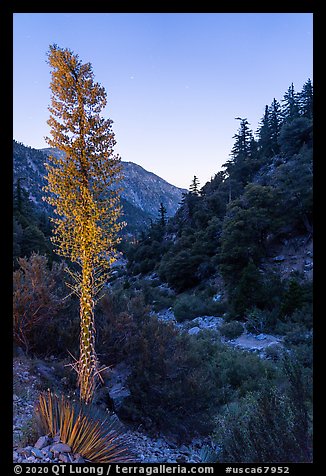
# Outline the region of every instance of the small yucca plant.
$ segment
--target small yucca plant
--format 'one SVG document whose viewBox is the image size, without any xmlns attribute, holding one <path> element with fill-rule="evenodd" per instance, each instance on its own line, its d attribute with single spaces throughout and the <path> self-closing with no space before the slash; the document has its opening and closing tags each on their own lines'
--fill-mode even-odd
<svg viewBox="0 0 326 476">
<path fill-rule="evenodd" d="M 58 434 L 62 442 L 68 444 L 74 453 L 79 453 L 87 460 L 95 463 L 122 462 L 130 462 L 135 461 L 128 446 L 128 440 L 122 432 L 114 418 L 109 418 L 101 419 L 100 415 L 93 412 L 90 407 L 86 407 L 78 403 L 71 401 L 63 395 L 59 396 L 49 391 L 40 394 L 39 400 L 36 406 L 36 412 L 37 418 L 41 431 L 53 437 Z"/>
</svg>

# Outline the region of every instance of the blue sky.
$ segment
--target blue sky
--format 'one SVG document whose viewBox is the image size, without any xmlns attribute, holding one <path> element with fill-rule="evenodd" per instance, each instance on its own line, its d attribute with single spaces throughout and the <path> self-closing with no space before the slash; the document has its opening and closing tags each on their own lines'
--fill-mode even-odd
<svg viewBox="0 0 326 476">
<path fill-rule="evenodd" d="M 96 81 L 105 87 L 108 97 L 108 104 L 103 114 L 114 121 L 113 128 L 117 139 L 116 151 L 124 161 L 132 161 L 157 174 L 174 185 L 187 188 L 195 174 L 202 185 L 214 175 L 228 159 L 239 124 L 235 117 L 246 117 L 255 133 L 266 104 L 270 104 L 274 97 L 280 101 L 291 82 L 299 92 L 305 81 L 312 77 L 313 30 L 311 13 L 74 13 L 15 13 L 14 18 L 14 79 L 13 130 L 15 139 L 35 148 L 47 147 L 44 137 L 50 132 L 46 123 L 49 116 L 47 108 L 50 104 L 50 71 L 45 59 L 50 44 L 56 43 L 61 47 L 67 47 L 78 53 L 82 61 L 92 63 Z"/>
</svg>

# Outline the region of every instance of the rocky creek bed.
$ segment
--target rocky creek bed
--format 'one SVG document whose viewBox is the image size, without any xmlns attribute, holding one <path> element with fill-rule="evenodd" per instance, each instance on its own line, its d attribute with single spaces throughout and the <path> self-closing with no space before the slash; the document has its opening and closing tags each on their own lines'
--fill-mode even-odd
<svg viewBox="0 0 326 476">
<path fill-rule="evenodd" d="M 211 316 L 202 316 L 194 318 L 190 321 L 178 322 L 175 317 L 171 308 L 156 313 L 157 317 L 164 322 L 170 322 L 181 332 L 187 332 L 191 335 L 196 335 L 205 330 L 212 332 L 212 336 L 221 340 L 224 344 L 248 351 L 257 353 L 262 358 L 266 357 L 265 351 L 267 347 L 274 346 L 282 347 L 282 336 L 277 336 L 264 333 L 257 334 L 253 334 L 245 330 L 240 336 L 234 339 L 228 339 L 221 335 L 219 331 L 224 322 L 223 317 Z"/>
</svg>

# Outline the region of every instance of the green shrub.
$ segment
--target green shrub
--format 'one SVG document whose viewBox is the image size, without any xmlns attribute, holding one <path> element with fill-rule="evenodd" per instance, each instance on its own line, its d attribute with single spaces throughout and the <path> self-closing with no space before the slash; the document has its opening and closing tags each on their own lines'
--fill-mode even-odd
<svg viewBox="0 0 326 476">
<path fill-rule="evenodd" d="M 285 357 L 282 362 L 281 368 L 284 379 L 279 388 L 274 385 L 264 385 L 254 392 L 250 392 L 238 401 L 226 406 L 216 420 L 216 428 L 214 434 L 216 441 L 221 447 L 220 462 L 264 463 L 312 462 L 312 434 L 310 419 L 311 410 L 307 404 L 311 397 L 302 376 L 302 368 L 298 362 Z"/>
<path fill-rule="evenodd" d="M 294 325 L 292 324 L 285 336 L 284 339 L 285 344 L 289 346 L 295 346 L 300 345 L 305 343 L 312 338 L 310 334 L 304 326 L 300 325 Z"/>
<path fill-rule="evenodd" d="M 173 311 L 177 321 L 181 322 L 186 320 L 190 320 L 196 317 L 204 314 L 205 305 L 202 301 L 195 296 L 188 295 L 184 295 L 177 299 L 173 307 Z"/>
<path fill-rule="evenodd" d="M 33 353 L 39 357 L 52 355 L 63 358 L 67 356 L 68 351 L 72 354 L 78 356 L 79 346 L 77 337 L 79 333 L 80 324 L 79 319 L 79 304 L 78 299 L 74 296 L 72 296 L 64 302 L 63 308 L 58 311 L 54 318 L 34 328 L 31 334 L 31 340 L 33 347 Z"/>
<path fill-rule="evenodd" d="M 220 396 L 216 386 L 213 369 L 207 356 L 212 350 L 203 347 L 199 341 L 186 335 L 179 335 L 172 325 L 167 325 L 154 318 L 144 324 L 142 331 L 137 340 L 138 356 L 128 383 L 131 394 L 124 402 L 122 412 L 123 417 L 140 422 L 149 429 L 156 429 L 172 431 L 177 435 L 185 436 L 196 432 L 207 433 L 211 430 L 211 422 Z"/>
<path fill-rule="evenodd" d="M 124 401 L 118 412 L 120 418 L 142 425 L 149 430 L 171 431 L 180 436 L 193 435 L 199 432 L 206 434 L 212 429 L 213 418 L 218 407 L 266 383 L 273 375 L 272 367 L 255 355 L 244 353 L 212 340 L 209 332 L 202 332 L 197 336 L 190 336 L 185 333 L 180 334 L 172 324 L 167 324 L 150 315 L 141 290 L 125 289 L 116 286 L 114 290 L 108 291 L 99 304 L 97 311 L 97 345 L 99 360 L 105 365 L 114 365 L 122 361 L 129 365 L 131 373 L 126 384 L 131 393 Z M 148 289 L 158 291 L 149 285 Z"/>
<path fill-rule="evenodd" d="M 226 345 L 219 349 L 218 365 L 220 374 L 219 379 L 224 390 L 227 389 L 228 394 L 224 395 L 223 403 L 231 402 L 233 400 L 244 395 L 248 392 L 253 392 L 260 388 L 270 385 L 270 381 L 276 376 L 276 368 L 268 361 L 260 359 L 257 355 L 246 351 L 231 349 Z"/>
<path fill-rule="evenodd" d="M 199 283 L 199 278 L 196 273 L 199 266 L 203 262 L 203 257 L 199 255 L 193 255 L 189 250 L 183 250 L 175 254 L 170 252 L 163 256 L 158 271 L 160 278 L 174 288 L 178 292 L 182 292 L 194 286 Z"/>
<path fill-rule="evenodd" d="M 138 281 L 135 285 L 135 288 L 141 291 L 144 298 L 144 302 L 149 305 L 153 306 L 155 312 L 164 309 L 171 307 L 174 301 L 174 292 L 169 289 L 159 287 L 160 281 L 156 279 L 154 280 L 143 279 Z"/>
<path fill-rule="evenodd" d="M 291 278 L 286 285 L 284 296 L 281 308 L 281 314 L 284 316 L 291 316 L 294 312 L 302 307 L 304 303 L 305 297 L 305 286 L 302 286 L 295 278 Z"/>
<path fill-rule="evenodd" d="M 265 332 L 266 332 L 267 325 L 268 319 L 268 314 L 267 312 L 262 310 L 255 307 L 246 313 L 245 321 L 246 319 L 246 327 L 247 331 L 251 333 L 258 334 Z"/>
<path fill-rule="evenodd" d="M 311 303 L 307 303 L 300 309 L 298 309 L 292 314 L 291 319 L 294 323 L 304 325 L 307 329 L 311 329 L 313 324 L 313 310 L 312 305 Z"/>
<path fill-rule="evenodd" d="M 256 265 L 251 260 L 248 265 L 242 269 L 241 275 L 236 286 L 232 282 L 229 293 L 231 305 L 231 310 L 233 318 L 242 320 L 247 310 L 255 306 L 260 306 L 264 303 L 263 286 L 263 282 L 261 274 Z"/>
<path fill-rule="evenodd" d="M 216 302 L 212 301 L 212 299 L 205 299 L 201 296 L 193 295 L 181 295 L 175 302 L 173 309 L 176 319 L 180 322 L 193 319 L 199 316 L 205 316 L 219 315 L 224 312 L 225 308 L 224 303 Z"/>
<path fill-rule="evenodd" d="M 182 437 L 193 435 L 197 432 L 207 434 L 212 428 L 213 417 L 218 407 L 260 386 L 264 386 L 273 375 L 272 367 L 255 355 L 240 352 L 225 345 L 213 342 L 208 332 L 203 332 L 197 336 L 190 336 L 184 333 L 179 335 L 172 325 L 163 323 L 155 318 L 143 321 L 135 340 L 135 349 L 132 360 L 132 372 L 127 383 L 131 395 L 124 401 L 119 414 L 122 418 L 143 424 L 147 429 L 173 432 Z"/>
<path fill-rule="evenodd" d="M 98 335 L 97 352 L 101 357 L 101 362 L 110 365 L 116 364 L 127 358 L 133 359 L 134 352 L 137 352 L 135 340 L 142 320 L 146 319 L 149 309 L 146 305 L 142 294 L 131 289 L 117 289 L 115 291 L 106 293 L 100 301 L 97 310 L 97 325 Z"/>
<path fill-rule="evenodd" d="M 144 274 L 151 272 L 158 264 L 162 256 L 167 250 L 169 248 L 169 244 L 165 242 L 162 242 L 162 229 L 160 232 L 152 227 L 150 233 L 144 240 L 135 245 L 130 245 L 127 251 L 128 261 L 127 269 L 134 275 L 141 273 Z M 156 234 L 160 235 L 155 237 Z"/>
<path fill-rule="evenodd" d="M 215 437 L 221 446 L 220 461 L 230 463 L 234 462 L 241 463 L 277 463 L 300 462 L 311 462 L 311 451 L 309 447 L 309 436 L 305 434 L 302 439 L 301 416 L 288 396 L 281 393 L 272 387 L 256 394 L 249 394 L 238 403 L 234 403 L 228 406 L 223 414 L 217 417 Z"/>
<path fill-rule="evenodd" d="M 19 446 L 21 447 L 25 447 L 29 445 L 34 445 L 37 440 L 39 436 L 37 424 L 34 418 L 32 417 L 23 422 L 20 434 L 15 443 Z"/>
<path fill-rule="evenodd" d="M 142 274 L 146 274 L 154 270 L 156 263 L 155 259 L 147 258 L 145 259 L 144 259 L 139 263 L 140 267 L 140 273 Z"/>
<path fill-rule="evenodd" d="M 243 324 L 238 321 L 233 321 L 231 322 L 227 322 L 223 323 L 221 327 L 219 329 L 221 334 L 228 339 L 235 339 L 240 336 L 243 332 L 244 328 Z"/>
<path fill-rule="evenodd" d="M 169 308 L 173 305 L 174 301 L 173 297 L 164 293 L 161 293 L 156 296 L 155 300 L 152 301 L 153 308 L 155 312 L 159 312 L 161 310 Z"/>
<path fill-rule="evenodd" d="M 284 348 L 279 344 L 274 344 L 276 345 L 270 345 L 266 347 L 264 352 L 266 357 L 266 358 L 270 359 L 274 361 L 279 361 L 282 357 L 284 352 Z"/>
</svg>

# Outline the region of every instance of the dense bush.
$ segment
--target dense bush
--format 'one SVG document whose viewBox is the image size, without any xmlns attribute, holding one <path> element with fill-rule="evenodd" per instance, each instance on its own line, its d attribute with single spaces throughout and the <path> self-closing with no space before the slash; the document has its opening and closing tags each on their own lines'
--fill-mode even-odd
<svg viewBox="0 0 326 476">
<path fill-rule="evenodd" d="M 184 294 L 180 296 L 175 302 L 173 309 L 174 314 L 177 320 L 180 322 L 193 319 L 199 316 L 204 316 L 219 315 L 224 312 L 225 308 L 224 304 L 219 302 L 215 302 L 211 299 L 205 299 L 201 296 Z"/>
<path fill-rule="evenodd" d="M 139 279 L 134 283 L 133 287 L 141 292 L 144 299 L 145 305 L 151 305 L 155 312 L 164 309 L 171 307 L 174 301 L 175 297 L 175 292 L 169 288 L 161 285 L 160 279 L 155 278 L 155 274 L 151 279 Z"/>
<path fill-rule="evenodd" d="M 79 348 L 79 302 L 77 297 L 71 293 L 66 285 L 72 279 L 65 271 L 67 264 L 54 262 L 50 266 L 47 257 L 33 253 L 29 258 L 19 259 L 20 268 L 14 271 L 13 286 L 14 290 L 13 297 L 14 339 L 15 344 L 36 356 L 42 357 L 52 355 L 63 358 L 67 357 L 67 351 L 77 357 Z"/>
<path fill-rule="evenodd" d="M 280 360 L 283 357 L 284 353 L 284 348 L 279 344 L 272 344 L 274 345 L 270 345 L 265 348 L 264 353 L 266 358 L 272 360 L 276 362 Z"/>
<path fill-rule="evenodd" d="M 163 240 L 164 230 L 160 228 L 158 224 L 152 224 L 148 232 L 148 236 L 144 237 L 137 244 L 129 245 L 126 250 L 126 254 L 128 258 L 128 270 L 131 274 L 136 275 L 140 273 L 142 274 L 146 274 L 154 270 L 158 265 L 163 254 L 167 252 L 170 246 L 171 245 Z"/>
<path fill-rule="evenodd" d="M 131 288 L 125 289 L 116 286 L 113 292 L 108 292 L 100 302 L 97 312 L 97 345 L 99 360 L 106 365 L 113 365 L 123 361 L 131 367 L 131 374 L 127 382 L 131 394 L 123 403 L 119 411 L 119 417 L 143 425 L 148 429 L 158 429 L 172 431 L 181 436 L 210 431 L 214 414 L 219 406 L 265 383 L 272 378 L 273 372 L 272 368 L 260 360 L 257 356 L 233 350 L 221 344 L 213 343 L 208 335 L 203 331 L 200 336 L 190 336 L 186 334 L 179 334 L 174 327 L 148 315 L 148 310 L 142 292 Z"/>
<path fill-rule="evenodd" d="M 294 403 L 290 400 L 289 396 L 284 394 L 272 387 L 258 393 L 248 395 L 238 403 L 232 403 L 216 421 L 217 428 L 215 437 L 222 447 L 220 462 L 255 463 L 277 463 L 300 462 L 311 462 L 311 452 L 308 435 L 302 428 L 301 414 L 297 410 Z"/>
<path fill-rule="evenodd" d="M 223 226 L 221 238 L 220 261 L 220 265 L 223 276 L 227 284 L 232 284 L 235 279 L 239 279 L 245 267 L 251 263 L 256 266 L 264 255 L 266 251 L 265 247 L 267 235 L 277 231 L 283 222 L 280 212 L 281 208 L 280 199 L 280 191 L 274 187 L 270 186 L 264 186 L 251 183 L 247 185 L 243 194 L 239 199 L 231 201 L 229 205 L 223 222 Z"/>
<path fill-rule="evenodd" d="M 260 360 L 257 356 L 239 352 L 222 345 L 212 343 L 211 338 L 203 332 L 200 336 L 190 336 L 186 334 L 177 334 L 175 328 L 153 318 L 143 322 L 136 339 L 137 352 L 133 357 L 132 372 L 127 383 L 132 395 L 124 401 L 120 416 L 143 424 L 149 429 L 158 429 L 172 432 L 183 437 L 208 432 L 212 429 L 212 421 L 218 407 L 247 392 L 264 385 L 273 375 L 272 368 Z"/>
<path fill-rule="evenodd" d="M 62 305 L 53 318 L 48 320 L 41 325 L 36 326 L 31 333 L 31 338 L 33 353 L 39 357 L 53 355 L 57 357 L 63 358 L 67 357 L 68 353 L 74 355 L 77 359 L 79 352 L 79 334 L 80 330 L 79 301 L 75 296 L 71 296 L 64 301 L 62 301 Z M 65 298 L 67 295 L 69 290 L 65 290 Z"/>
<path fill-rule="evenodd" d="M 301 283 L 296 279 L 292 276 L 285 284 L 285 290 L 280 311 L 282 316 L 287 318 L 292 317 L 295 311 L 298 319 L 298 312 L 306 305 L 312 302 L 312 283 Z"/>
<path fill-rule="evenodd" d="M 264 311 L 255 307 L 248 311 L 245 316 L 246 326 L 246 330 L 251 333 L 258 334 L 262 333 L 266 331 L 268 327 L 269 315 L 268 311 Z"/>
<path fill-rule="evenodd" d="M 203 259 L 201 255 L 193 255 L 189 250 L 184 250 L 176 254 L 167 253 L 163 258 L 159 267 L 158 272 L 161 279 L 170 285 L 178 292 L 182 292 L 194 286 L 199 283 L 199 277 L 197 274 L 197 270 Z"/>
<path fill-rule="evenodd" d="M 17 345 L 21 347 L 27 352 L 31 350 L 38 351 L 38 346 L 39 342 L 36 336 L 38 331 L 45 332 L 46 338 L 45 342 L 47 346 L 51 346 L 51 340 L 47 332 L 49 324 L 63 307 L 62 296 L 62 288 L 60 284 L 63 274 L 64 265 L 60 264 L 54 263 L 51 270 L 47 267 L 48 261 L 46 257 L 32 252 L 30 259 L 22 258 L 19 259 L 20 268 L 13 273 L 13 323 L 14 339 Z"/>
<path fill-rule="evenodd" d="M 126 359 L 132 359 L 135 351 L 137 351 L 135 347 L 135 337 L 139 331 L 139 322 L 142 321 L 148 310 L 145 305 L 143 296 L 139 293 L 129 290 L 118 289 L 113 293 L 107 292 L 100 301 L 97 310 L 97 353 L 101 361 L 105 364 L 110 365 L 114 365 Z"/>
<path fill-rule="evenodd" d="M 282 390 L 273 386 L 267 386 L 254 393 L 248 393 L 243 399 L 226 406 L 224 410 L 217 418 L 216 423 L 215 438 L 222 448 L 220 458 L 221 462 L 266 463 L 311 462 L 312 453 L 311 427 L 307 399 L 308 393 L 302 378 L 300 366 L 286 358 L 283 363 L 285 381 L 282 385 Z"/>
<path fill-rule="evenodd" d="M 227 322 L 223 323 L 221 327 L 219 329 L 221 334 L 227 338 L 228 339 L 234 339 L 238 337 L 243 333 L 244 329 L 244 328 L 243 324 L 238 321 L 233 321 L 231 322 Z"/>
</svg>

